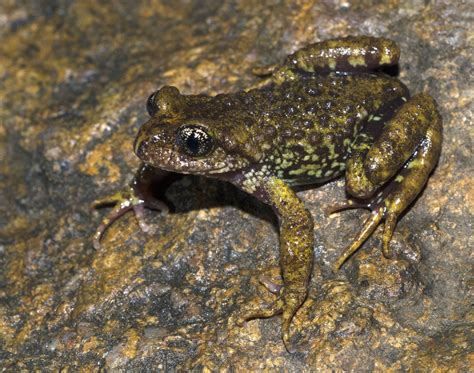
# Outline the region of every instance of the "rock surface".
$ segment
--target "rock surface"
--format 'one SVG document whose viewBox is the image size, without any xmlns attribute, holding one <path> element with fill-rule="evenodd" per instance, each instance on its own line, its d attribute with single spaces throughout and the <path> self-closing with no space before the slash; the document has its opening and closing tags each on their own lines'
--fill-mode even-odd
<svg viewBox="0 0 474 373">
<path fill-rule="evenodd" d="M 51 0 L 23 2 L 7 0 L 0 3 L 0 363 L 4 369 L 105 369 L 304 370 L 356 370 L 360 371 L 449 369 L 467 371 L 473 368 L 472 264 L 474 193 L 472 153 L 473 52 L 472 5 L 459 1 L 267 1 L 176 1 L 160 0 L 111 2 Z M 393 241 L 397 259 L 387 261 L 381 255 L 379 230 L 335 277 L 328 267 L 362 223 L 365 212 L 351 211 L 329 218 L 324 215 L 324 208 L 345 197 L 342 180 L 300 193 L 315 218 L 315 261 L 309 298 L 295 318 L 292 331 L 296 354 L 287 354 L 280 337 L 280 318 L 252 321 L 239 328 L 234 318 L 241 306 L 256 296 L 269 300 L 272 296 L 257 281 L 262 274 L 278 279 L 278 236 L 272 211 L 231 186 L 199 177 L 186 177 L 172 184 L 166 195 L 176 211 L 164 219 L 151 210 L 145 214 L 153 232 L 142 235 L 132 214 L 126 215 L 106 232 L 101 251 L 94 251 L 90 240 L 105 211 L 91 211 L 90 202 L 127 184 L 139 163 L 131 150 L 135 132 L 146 119 L 145 100 L 151 92 L 162 85 L 175 85 L 184 93 L 214 94 L 244 88 L 254 82 L 251 67 L 275 62 L 309 42 L 352 33 L 391 37 L 401 46 L 400 78 L 414 91 L 428 91 L 436 98 L 444 119 L 444 143 L 440 161 L 423 194 L 399 223 Z"/>
</svg>

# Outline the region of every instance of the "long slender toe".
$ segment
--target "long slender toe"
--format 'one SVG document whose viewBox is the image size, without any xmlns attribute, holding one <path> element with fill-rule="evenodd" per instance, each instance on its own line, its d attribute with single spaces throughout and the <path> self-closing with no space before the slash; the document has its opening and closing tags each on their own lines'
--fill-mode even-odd
<svg viewBox="0 0 474 373">
<path fill-rule="evenodd" d="M 384 207 L 379 207 L 378 209 L 374 210 L 364 224 L 363 228 L 352 242 L 350 246 L 345 249 L 344 251 L 332 266 L 333 273 L 337 272 L 344 263 L 362 244 L 373 232 L 376 229 L 384 215 Z"/>
<path fill-rule="evenodd" d="M 247 321 L 258 318 L 269 318 L 281 314 L 283 309 L 283 302 L 279 299 L 271 303 L 264 302 L 261 298 L 257 298 L 246 304 L 243 310 L 239 314 L 237 318 L 237 325 L 241 326 Z"/>
<path fill-rule="evenodd" d="M 290 330 L 291 322 L 293 318 L 294 314 L 291 310 L 285 309 L 282 316 L 282 339 L 284 343 L 285 347 L 289 353 L 293 353 L 294 349 L 290 341 Z"/>
<path fill-rule="evenodd" d="M 367 203 L 357 202 L 349 199 L 346 202 L 329 206 L 328 207 L 325 211 L 325 215 L 328 216 L 339 212 L 344 210 L 353 209 L 364 208 L 366 209 L 370 207 Z"/>
<path fill-rule="evenodd" d="M 283 285 L 282 284 L 278 284 L 272 281 L 268 276 L 264 275 L 260 276 L 259 281 L 267 290 L 273 294 L 278 295 L 280 295 Z"/>
<path fill-rule="evenodd" d="M 382 239 L 383 243 L 383 247 L 382 251 L 385 258 L 389 259 L 393 257 L 393 254 L 390 248 L 390 242 L 397 223 L 397 219 L 398 217 L 397 215 L 392 213 L 388 213 L 385 219 L 385 222 L 383 235 Z"/>
<path fill-rule="evenodd" d="M 97 250 L 101 248 L 100 241 L 106 229 L 121 216 L 128 211 L 134 207 L 130 204 L 125 204 L 121 203 L 116 205 L 108 215 L 104 218 L 94 234 L 93 239 L 93 247 Z"/>
<path fill-rule="evenodd" d="M 109 196 L 97 200 L 92 203 L 93 208 L 101 207 L 106 205 L 115 204 L 113 208 L 102 221 L 93 236 L 93 246 L 97 251 L 101 246 L 100 241 L 107 228 L 119 218 L 128 211 L 133 210 L 137 219 L 140 228 L 143 232 L 147 232 L 150 230 L 144 219 L 144 207 L 149 207 L 161 211 L 163 215 L 167 214 L 169 210 L 165 203 L 156 199 L 150 199 L 150 201 L 146 201 L 141 197 L 133 186 L 129 186 L 121 191 Z"/>
</svg>

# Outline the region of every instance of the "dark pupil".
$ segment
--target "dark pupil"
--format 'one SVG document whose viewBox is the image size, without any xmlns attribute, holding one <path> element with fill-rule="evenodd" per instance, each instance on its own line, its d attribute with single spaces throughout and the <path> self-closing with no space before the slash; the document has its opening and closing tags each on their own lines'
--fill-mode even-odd
<svg viewBox="0 0 474 373">
<path fill-rule="evenodd" d="M 199 127 L 195 126 L 189 126 L 180 129 L 178 135 L 178 142 L 185 153 L 189 155 L 196 156 L 203 156 L 208 154 L 212 151 L 213 147 L 213 140 L 211 136 L 203 129 Z"/>
<path fill-rule="evenodd" d="M 197 137 L 195 132 L 192 132 L 186 139 L 186 145 L 191 154 L 198 154 L 200 149 L 200 145 L 199 138 Z"/>
</svg>

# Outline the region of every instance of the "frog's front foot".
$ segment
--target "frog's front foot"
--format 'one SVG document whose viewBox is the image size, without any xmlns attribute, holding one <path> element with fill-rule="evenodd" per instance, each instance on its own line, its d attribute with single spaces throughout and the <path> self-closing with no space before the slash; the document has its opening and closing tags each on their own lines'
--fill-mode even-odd
<svg viewBox="0 0 474 373">
<path fill-rule="evenodd" d="M 92 203 L 92 208 L 97 208 L 109 205 L 114 205 L 112 211 L 102 220 L 93 237 L 93 245 L 96 250 L 100 249 L 100 241 L 105 231 L 108 227 L 125 213 L 133 209 L 139 225 L 142 231 L 147 232 L 149 231 L 149 226 L 145 223 L 144 214 L 144 207 L 155 209 L 160 211 L 162 215 L 166 215 L 169 211 L 167 205 L 163 202 L 159 200 L 151 198 L 147 198 L 146 200 L 141 196 L 139 194 L 134 186 L 129 186 L 118 192 L 97 200 Z"/>
<path fill-rule="evenodd" d="M 241 326 L 247 321 L 259 318 L 268 318 L 282 314 L 282 339 L 288 352 L 292 353 L 294 350 L 290 340 L 291 338 L 290 329 L 293 318 L 296 312 L 301 306 L 307 295 L 306 286 L 299 288 L 290 285 L 286 287 L 283 285 L 275 283 L 270 279 L 265 276 L 261 276 L 260 282 L 268 291 L 277 296 L 272 300 L 268 300 L 267 296 L 262 297 L 258 296 L 253 299 L 244 305 L 237 318 L 237 325 Z"/>
<path fill-rule="evenodd" d="M 100 249 L 100 241 L 106 229 L 121 216 L 129 210 L 133 210 L 138 221 L 140 228 L 146 233 L 149 229 L 144 219 L 144 207 L 160 211 L 162 215 L 166 215 L 169 210 L 167 205 L 163 202 L 155 197 L 154 191 L 160 187 L 165 189 L 170 183 L 176 179 L 176 174 L 171 173 L 142 164 L 130 185 L 122 190 L 107 197 L 96 200 L 92 205 L 93 209 L 107 205 L 114 205 L 113 209 L 103 220 L 95 232 L 93 239 L 93 245 L 95 249 Z"/>
<path fill-rule="evenodd" d="M 236 323 L 239 326 L 243 326 L 244 323 L 251 320 L 261 318 L 268 318 L 283 314 L 285 309 L 285 304 L 283 297 L 279 296 L 273 301 L 268 301 L 261 297 L 256 297 L 244 305 L 243 309 L 239 312 Z M 288 352 L 293 352 L 290 340 L 290 326 L 292 314 L 288 321 L 283 320 L 282 327 L 282 338 L 285 346 Z"/>
</svg>

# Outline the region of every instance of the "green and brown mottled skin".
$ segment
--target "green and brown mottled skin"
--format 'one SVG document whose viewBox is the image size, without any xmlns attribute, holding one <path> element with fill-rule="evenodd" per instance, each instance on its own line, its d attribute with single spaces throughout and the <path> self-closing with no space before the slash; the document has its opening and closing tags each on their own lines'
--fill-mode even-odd
<svg viewBox="0 0 474 373">
<path fill-rule="evenodd" d="M 199 174 L 228 181 L 271 206 L 279 217 L 280 231 L 280 258 L 284 284 L 278 300 L 273 305 L 248 304 L 239 321 L 282 314 L 282 334 L 285 344 L 289 346 L 289 331 L 292 318 L 305 300 L 313 261 L 313 218 L 290 186 L 324 182 L 345 173 L 347 192 L 356 199 L 334 209 L 364 207 L 372 210 L 360 233 L 334 264 L 334 271 L 353 253 L 384 219 L 383 253 L 390 257 L 389 243 L 398 217 L 420 192 L 439 157 L 442 138 L 442 122 L 434 101 L 429 95 L 423 93 L 410 98 L 407 88 L 397 79 L 381 72 L 381 67 L 397 64 L 400 52 L 394 42 L 386 39 L 360 36 L 330 40 L 313 44 L 294 53 L 282 65 L 257 70 L 264 78 L 250 90 L 210 97 L 205 95 L 181 95 L 177 88 L 166 86 L 151 95 L 146 106 L 152 118 L 141 127 L 135 141 L 134 151 L 144 163 L 131 186 L 125 191 L 96 203 L 113 202 L 118 204 L 97 230 L 94 243 L 98 248 L 100 238 L 106 227 L 125 211 L 133 208 L 140 218 L 144 206 L 162 210 L 167 209 L 162 203 L 151 198 L 148 188 L 153 182 L 166 180 L 169 173 Z"/>
</svg>

